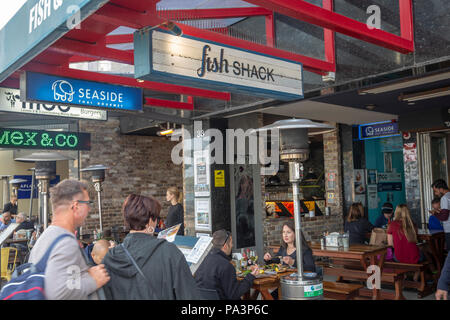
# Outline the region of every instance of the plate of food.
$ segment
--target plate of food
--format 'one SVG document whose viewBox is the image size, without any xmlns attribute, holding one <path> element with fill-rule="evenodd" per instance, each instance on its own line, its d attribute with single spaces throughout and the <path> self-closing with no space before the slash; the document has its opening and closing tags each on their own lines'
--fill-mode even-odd
<svg viewBox="0 0 450 320">
<path fill-rule="evenodd" d="M 271 263 L 273 264 L 268 264 L 264 266 L 264 269 L 266 273 L 268 272 L 273 274 L 274 273 L 280 273 L 284 272 L 288 270 L 288 267 L 285 266 L 281 264 Z"/>
</svg>

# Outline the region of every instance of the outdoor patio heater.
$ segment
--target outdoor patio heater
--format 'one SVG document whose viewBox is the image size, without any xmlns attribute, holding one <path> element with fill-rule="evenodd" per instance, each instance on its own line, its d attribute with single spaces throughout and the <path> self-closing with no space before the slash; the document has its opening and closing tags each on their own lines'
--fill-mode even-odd
<svg viewBox="0 0 450 320">
<path fill-rule="evenodd" d="M 110 168 L 103 165 L 93 165 L 86 168 L 79 170 L 82 172 L 91 172 L 91 180 L 93 183 L 98 196 L 98 205 L 99 215 L 100 231 L 103 236 L 102 214 L 102 204 L 101 200 L 102 184 L 104 182 L 105 178 L 105 173 L 107 169 L 109 169 Z"/>
<path fill-rule="evenodd" d="M 9 178 L 13 176 L 10 175 L 2 175 L 0 177 L 2 180 L 3 184 L 2 207 L 2 208 L 9 202 L 10 198 L 10 197 Z"/>
<path fill-rule="evenodd" d="M 315 300 L 323 298 L 323 290 L 322 277 L 316 274 L 310 273 L 304 273 L 303 267 L 301 234 L 300 195 L 299 183 L 303 180 L 303 162 L 308 160 L 310 154 L 308 139 L 308 131 L 315 131 L 314 134 L 319 134 L 334 130 L 334 127 L 327 124 L 316 123 L 305 119 L 289 119 L 275 122 L 268 126 L 261 128 L 255 131 L 279 130 L 280 154 L 280 159 L 289 163 L 289 180 L 292 184 L 293 192 L 295 232 L 297 272 L 285 277 L 281 278 L 280 282 L 281 286 L 282 299 L 287 300 Z"/>
<path fill-rule="evenodd" d="M 43 225 L 45 230 L 48 225 L 48 204 L 49 194 L 50 180 L 54 179 L 56 175 L 56 161 L 65 160 L 75 160 L 72 158 L 59 153 L 41 152 L 37 152 L 24 157 L 14 159 L 17 161 L 31 162 L 35 162 L 35 177 L 38 182 L 39 200 L 39 213 L 38 222 L 39 226 Z"/>
</svg>

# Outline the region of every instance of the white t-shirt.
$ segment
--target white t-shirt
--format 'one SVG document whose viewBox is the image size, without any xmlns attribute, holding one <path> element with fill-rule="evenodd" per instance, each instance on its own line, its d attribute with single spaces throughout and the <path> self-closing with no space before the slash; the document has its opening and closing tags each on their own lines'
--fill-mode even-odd
<svg viewBox="0 0 450 320">
<path fill-rule="evenodd" d="M 445 209 L 450 210 L 450 192 L 447 192 L 446 194 L 441 197 L 440 203 L 441 209 Z M 450 233 L 450 218 L 445 221 L 441 222 L 443 223 L 444 232 L 446 233 Z"/>
</svg>

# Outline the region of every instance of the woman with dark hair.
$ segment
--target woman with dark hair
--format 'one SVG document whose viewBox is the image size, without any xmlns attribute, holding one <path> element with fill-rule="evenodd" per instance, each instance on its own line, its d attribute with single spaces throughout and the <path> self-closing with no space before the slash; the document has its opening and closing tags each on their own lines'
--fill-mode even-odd
<svg viewBox="0 0 450 320">
<path fill-rule="evenodd" d="M 264 254 L 264 259 L 266 263 L 282 263 L 291 267 L 295 268 L 297 267 L 296 258 L 295 226 L 294 220 L 289 220 L 283 224 L 282 231 L 282 238 L 283 240 L 278 252 L 277 255 L 282 257 L 280 262 L 280 258 L 274 258 L 268 253 Z M 316 272 L 316 268 L 313 257 L 312 252 L 304 237 L 303 232 L 301 232 L 302 249 L 303 263 L 303 269 L 306 271 Z"/>
<path fill-rule="evenodd" d="M 109 250 L 103 261 L 111 279 L 104 291 L 107 299 L 120 300 L 178 300 L 201 299 L 194 279 L 191 274 L 189 267 L 181 251 L 173 244 L 163 239 L 158 239 L 153 236 L 154 231 L 161 207 L 158 201 L 152 197 L 141 196 L 133 194 L 126 198 L 122 210 L 126 226 L 130 227 L 130 232 L 125 238 L 123 243 Z"/>
<path fill-rule="evenodd" d="M 364 218 L 358 203 L 353 203 L 350 207 L 348 215 L 344 225 L 344 231 L 349 233 L 349 244 L 364 244 L 365 239 L 367 233 L 371 232 L 374 227 L 368 220 Z"/>
</svg>

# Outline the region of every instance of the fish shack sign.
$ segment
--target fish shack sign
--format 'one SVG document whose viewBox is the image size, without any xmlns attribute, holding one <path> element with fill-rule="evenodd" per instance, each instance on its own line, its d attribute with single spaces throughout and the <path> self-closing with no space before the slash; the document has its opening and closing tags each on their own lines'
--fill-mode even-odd
<svg viewBox="0 0 450 320">
<path fill-rule="evenodd" d="M 303 87 L 302 76 L 303 68 L 301 63 L 246 50 L 239 48 L 203 40 L 195 37 L 184 35 L 180 37 L 173 35 L 161 30 L 158 29 L 142 33 L 138 31 L 134 33 L 134 43 L 135 77 L 144 80 L 162 80 L 168 82 L 210 89 L 231 91 L 255 95 L 282 100 L 293 100 L 303 98 Z"/>
</svg>

